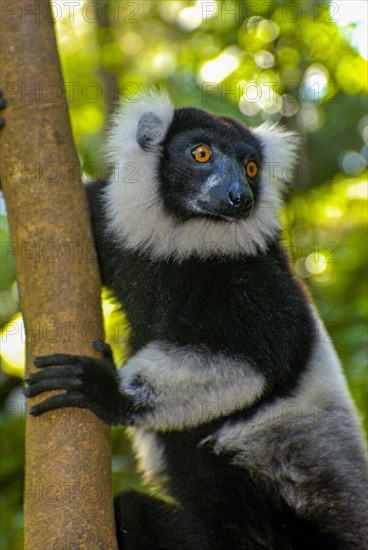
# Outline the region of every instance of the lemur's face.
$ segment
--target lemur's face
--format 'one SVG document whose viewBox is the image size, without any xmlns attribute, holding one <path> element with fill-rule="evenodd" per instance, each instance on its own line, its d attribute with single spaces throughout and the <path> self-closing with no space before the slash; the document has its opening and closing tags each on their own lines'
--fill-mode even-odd
<svg viewBox="0 0 368 550">
<path fill-rule="evenodd" d="M 260 142 L 248 131 L 228 118 L 211 115 L 201 110 L 187 108 L 177 110 L 163 144 L 159 170 L 160 176 L 160 192 L 166 211 L 182 221 L 200 217 L 213 220 L 230 222 L 248 218 L 256 204 L 261 171 L 262 157 Z"/>
<path fill-rule="evenodd" d="M 265 124 L 258 128 L 248 128 L 233 119 L 208 113 L 202 109 L 190 108 L 175 109 L 166 94 L 152 92 L 138 97 L 135 102 L 124 104 L 115 117 L 107 147 L 108 156 L 114 167 L 106 192 L 105 210 L 114 239 L 133 250 L 145 251 L 153 258 L 172 258 L 181 261 L 193 254 L 202 258 L 219 254 L 223 256 L 243 254 L 254 255 L 265 250 L 278 235 L 280 228 L 278 217 L 285 183 L 290 179 L 292 164 L 295 160 L 297 141 L 295 134 L 282 128 Z"/>
</svg>

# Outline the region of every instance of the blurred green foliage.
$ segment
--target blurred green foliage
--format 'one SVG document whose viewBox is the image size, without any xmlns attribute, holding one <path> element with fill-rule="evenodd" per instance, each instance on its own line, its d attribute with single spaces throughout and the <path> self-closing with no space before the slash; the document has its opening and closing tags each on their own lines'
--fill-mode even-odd
<svg viewBox="0 0 368 550">
<path fill-rule="evenodd" d="M 143 88 L 153 85 L 166 87 L 177 106 L 192 105 L 235 117 L 246 124 L 256 125 L 266 120 L 278 122 L 297 130 L 303 137 L 293 193 L 282 214 L 285 230 L 285 243 L 299 276 L 306 281 L 342 361 L 355 402 L 363 417 L 367 419 L 366 340 L 367 303 L 367 236 L 366 179 L 368 150 L 367 71 L 366 61 L 352 45 L 351 38 L 358 26 L 345 23 L 340 2 L 236 1 L 217 2 L 96 0 L 95 4 L 82 1 L 71 6 L 54 0 L 57 35 L 74 135 L 83 169 L 92 178 L 106 173 L 101 150 L 108 118 L 120 94 L 127 103 Z M 19 388 L 24 339 L 8 228 L 4 208 L 0 218 L 0 234 L 2 242 L 1 306 L 2 346 L 0 385 L 2 442 L 1 457 L 1 550 L 21 549 L 23 465 L 24 406 Z M 143 488 L 127 443 L 120 430 L 114 430 L 113 479 L 116 492 L 132 486 Z M 105 300 L 106 329 L 112 343 L 116 344 L 116 327 L 119 326 L 119 342 L 124 341 L 127 333 L 126 323 L 111 313 L 111 305 Z M 362 3 L 353 0 L 349 2 L 351 13 Z M 115 351 L 123 359 L 124 353 L 115 345 Z"/>
</svg>

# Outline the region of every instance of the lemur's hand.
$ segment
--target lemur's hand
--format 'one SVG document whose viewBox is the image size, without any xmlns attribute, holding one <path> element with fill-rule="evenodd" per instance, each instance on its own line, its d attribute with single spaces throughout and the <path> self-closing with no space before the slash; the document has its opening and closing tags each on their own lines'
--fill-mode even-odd
<svg viewBox="0 0 368 550">
<path fill-rule="evenodd" d="M 24 391 L 25 395 L 31 398 L 48 391 L 59 390 L 65 390 L 65 393 L 49 397 L 40 403 L 32 407 L 30 411 L 33 416 L 37 416 L 52 410 L 69 407 L 87 408 L 96 414 L 100 419 L 109 424 L 121 423 L 130 408 L 129 397 L 124 395 L 120 392 L 118 378 L 110 346 L 100 340 L 96 340 L 93 344 L 94 348 L 101 353 L 101 360 L 86 356 L 61 354 L 49 355 L 35 358 L 34 365 L 41 371 L 27 375 L 27 386 Z"/>
<path fill-rule="evenodd" d="M 6 107 L 7 103 L 6 99 L 3 97 L 3 93 L 0 89 L 0 110 L 2 110 Z M 0 128 L 4 127 L 5 123 L 5 119 L 1 117 L 0 118 Z"/>
</svg>

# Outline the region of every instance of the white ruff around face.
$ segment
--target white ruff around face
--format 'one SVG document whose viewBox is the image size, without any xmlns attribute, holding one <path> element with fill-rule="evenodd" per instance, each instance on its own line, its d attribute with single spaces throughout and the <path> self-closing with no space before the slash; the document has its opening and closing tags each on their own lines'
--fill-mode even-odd
<svg viewBox="0 0 368 550">
<path fill-rule="evenodd" d="M 194 253 L 202 257 L 208 257 L 215 254 L 230 255 L 244 254 L 254 255 L 267 248 L 268 243 L 275 237 L 279 229 L 278 215 L 282 201 L 282 191 L 285 181 L 290 179 L 296 156 L 297 138 L 295 134 L 277 127 L 265 124 L 258 128 L 252 130 L 262 143 L 264 154 L 259 194 L 256 206 L 248 219 L 236 222 L 216 222 L 199 218 L 180 223 L 164 211 L 158 192 L 159 181 L 158 168 L 161 149 L 159 144 L 164 138 L 173 118 L 174 108 L 166 94 L 153 92 L 138 97 L 134 103 L 123 104 L 119 111 L 115 116 L 106 149 L 108 158 L 114 168 L 106 192 L 106 215 L 109 220 L 110 229 L 115 239 L 123 242 L 124 247 L 149 253 L 152 258 L 159 259 L 173 257 L 180 261 Z M 151 146 L 149 150 L 142 150 L 136 139 L 138 123 L 142 115 L 149 112 L 154 113 L 162 123 L 157 129 L 156 145 Z"/>
</svg>

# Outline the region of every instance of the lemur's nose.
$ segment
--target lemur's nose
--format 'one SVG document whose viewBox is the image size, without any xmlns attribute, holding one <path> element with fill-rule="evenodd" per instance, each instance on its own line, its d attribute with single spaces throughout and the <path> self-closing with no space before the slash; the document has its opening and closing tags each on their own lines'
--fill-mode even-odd
<svg viewBox="0 0 368 550">
<path fill-rule="evenodd" d="M 228 196 L 229 204 L 234 207 L 238 207 L 242 201 L 243 199 L 242 195 L 238 192 L 234 192 L 232 189 L 228 194 Z"/>
<path fill-rule="evenodd" d="M 234 183 L 231 187 L 227 195 L 228 203 L 232 208 L 238 209 L 242 209 L 246 211 L 252 208 L 254 202 L 252 193 L 248 185 L 243 186 L 238 183 Z"/>
</svg>

